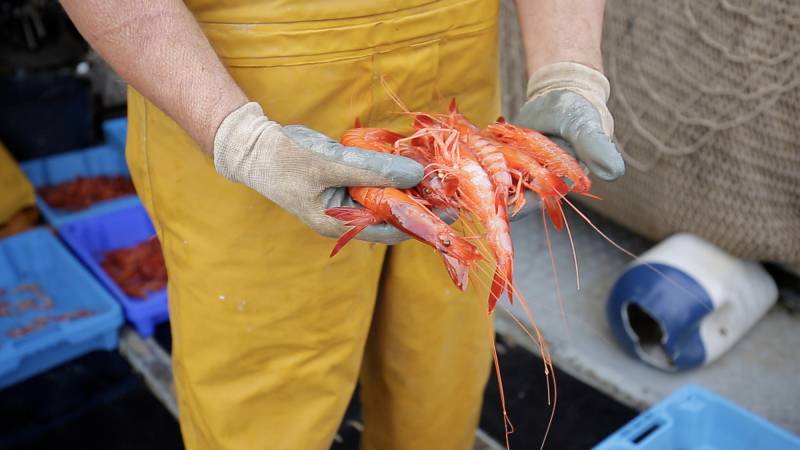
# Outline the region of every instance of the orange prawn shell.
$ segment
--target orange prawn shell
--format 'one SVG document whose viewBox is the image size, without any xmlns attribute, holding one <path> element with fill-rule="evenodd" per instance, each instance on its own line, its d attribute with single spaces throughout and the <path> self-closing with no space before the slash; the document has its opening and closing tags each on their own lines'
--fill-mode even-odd
<svg viewBox="0 0 800 450">
<path fill-rule="evenodd" d="M 425 167 L 425 174 L 423 179 L 417 187 L 420 196 L 436 208 L 447 209 L 453 207 L 451 200 L 457 185 L 453 179 L 442 180 L 438 178 L 436 173 L 429 166 L 429 161 L 421 149 L 408 143 L 398 143 L 404 136 L 386 129 L 378 128 L 359 127 L 348 130 L 342 135 L 341 144 L 380 152 L 400 155 L 414 160 Z"/>
<path fill-rule="evenodd" d="M 453 148 L 436 148 L 430 154 L 441 159 L 433 161 L 448 166 L 450 174 L 458 178 L 458 200 L 462 212 L 469 213 L 476 217 L 485 230 L 487 243 L 496 261 L 497 265 L 491 287 L 489 301 L 489 313 L 493 310 L 503 291 L 512 285 L 513 275 L 513 248 L 505 203 L 499 200 L 498 192 L 492 180 L 469 148 L 457 149 L 461 142 L 450 142 Z M 441 146 L 446 141 L 443 139 L 432 139 L 437 146 Z"/>
<path fill-rule="evenodd" d="M 500 122 L 487 126 L 486 133 L 503 143 L 516 147 L 520 151 L 529 153 L 534 159 L 557 175 L 568 178 L 574 184 L 572 191 L 580 193 L 588 193 L 591 189 L 591 180 L 584 172 L 580 165 L 574 157 L 543 134 L 535 130 L 518 126 L 505 122 Z"/>
<path fill-rule="evenodd" d="M 381 128 L 360 127 L 347 130 L 342 136 L 341 143 L 348 146 L 358 147 L 368 149 L 382 151 L 387 150 L 391 151 L 395 142 L 403 137 L 403 135 Z"/>
<path fill-rule="evenodd" d="M 431 245 L 443 254 L 453 256 L 463 263 L 469 264 L 482 258 L 477 249 L 437 216 L 405 193 L 397 189 L 392 188 L 350 187 L 349 192 L 353 199 L 374 213 L 381 219 L 421 241 Z"/>
</svg>

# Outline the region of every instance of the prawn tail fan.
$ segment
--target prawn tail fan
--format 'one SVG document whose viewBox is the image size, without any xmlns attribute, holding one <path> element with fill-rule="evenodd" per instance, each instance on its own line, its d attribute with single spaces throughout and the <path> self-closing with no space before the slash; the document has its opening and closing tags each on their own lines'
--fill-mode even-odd
<svg viewBox="0 0 800 450">
<path fill-rule="evenodd" d="M 332 257 L 336 255 L 345 245 L 367 227 L 383 221 L 372 212 L 364 208 L 346 207 L 337 207 L 325 210 L 325 214 L 338 220 L 342 221 L 351 228 L 339 237 L 330 255 Z"/>
<path fill-rule="evenodd" d="M 545 210 L 550 218 L 556 230 L 562 230 L 564 226 L 564 216 L 562 209 L 560 198 L 551 196 L 542 198 L 542 202 Z"/>
</svg>

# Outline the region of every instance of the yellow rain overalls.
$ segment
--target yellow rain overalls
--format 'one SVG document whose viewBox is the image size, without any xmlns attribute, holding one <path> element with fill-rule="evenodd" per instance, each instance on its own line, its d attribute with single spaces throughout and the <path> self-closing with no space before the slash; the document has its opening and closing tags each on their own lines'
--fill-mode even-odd
<svg viewBox="0 0 800 450">
<path fill-rule="evenodd" d="M 174 372 L 182 432 L 187 449 L 328 449 L 358 380 L 362 383 L 363 449 L 470 449 L 479 416 L 483 389 L 491 366 L 485 289 L 473 287 L 465 294 L 454 288 L 437 254 L 421 243 L 410 241 L 391 247 L 354 241 L 334 258 L 327 257 L 335 241 L 317 235 L 298 220 L 251 189 L 218 176 L 211 162 L 172 120 L 132 89 L 129 93 L 127 156 L 137 190 L 156 225 L 168 265 Z M 359 117 L 364 124 L 409 132 L 411 124 L 382 88 L 382 76 L 411 110 L 444 110 L 449 99 L 456 96 L 462 111 L 481 125 L 495 119 L 499 112 L 496 0 L 353 0 L 349 1 L 239 0 L 186 0 L 222 61 L 251 100 L 259 102 L 270 118 L 284 124 L 302 124 L 337 138 Z"/>
</svg>

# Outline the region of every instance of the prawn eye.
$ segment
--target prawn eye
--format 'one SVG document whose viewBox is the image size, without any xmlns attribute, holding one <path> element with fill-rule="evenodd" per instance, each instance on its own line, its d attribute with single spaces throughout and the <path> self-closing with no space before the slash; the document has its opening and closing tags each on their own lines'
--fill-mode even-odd
<svg viewBox="0 0 800 450">
<path fill-rule="evenodd" d="M 451 245 L 451 242 L 448 236 L 443 234 L 439 236 L 440 241 L 443 246 L 448 247 Z"/>
<path fill-rule="evenodd" d="M 423 191 L 426 195 L 430 195 L 432 192 L 431 188 L 427 187 L 426 186 L 423 190 Z"/>
</svg>

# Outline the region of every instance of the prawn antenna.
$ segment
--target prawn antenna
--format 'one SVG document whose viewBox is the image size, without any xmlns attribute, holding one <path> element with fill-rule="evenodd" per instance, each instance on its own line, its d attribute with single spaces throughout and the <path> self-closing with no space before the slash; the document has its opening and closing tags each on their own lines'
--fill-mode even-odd
<svg viewBox="0 0 800 450">
<path fill-rule="evenodd" d="M 392 100 L 398 105 L 402 111 L 406 113 L 410 113 L 410 110 L 391 87 L 388 82 L 389 77 L 385 74 L 381 74 L 380 79 L 381 84 L 384 89 Z"/>
<path fill-rule="evenodd" d="M 604 233 L 582 212 L 571 202 L 565 197 L 561 197 L 578 215 L 602 237 L 613 246 L 631 258 L 636 259 L 638 256 L 620 245 Z M 646 262 L 642 264 L 654 272 L 661 276 L 666 280 L 698 302 L 706 310 L 711 311 L 711 308 L 699 299 L 696 294 L 692 292 L 682 284 L 676 281 L 650 263 Z"/>
</svg>

